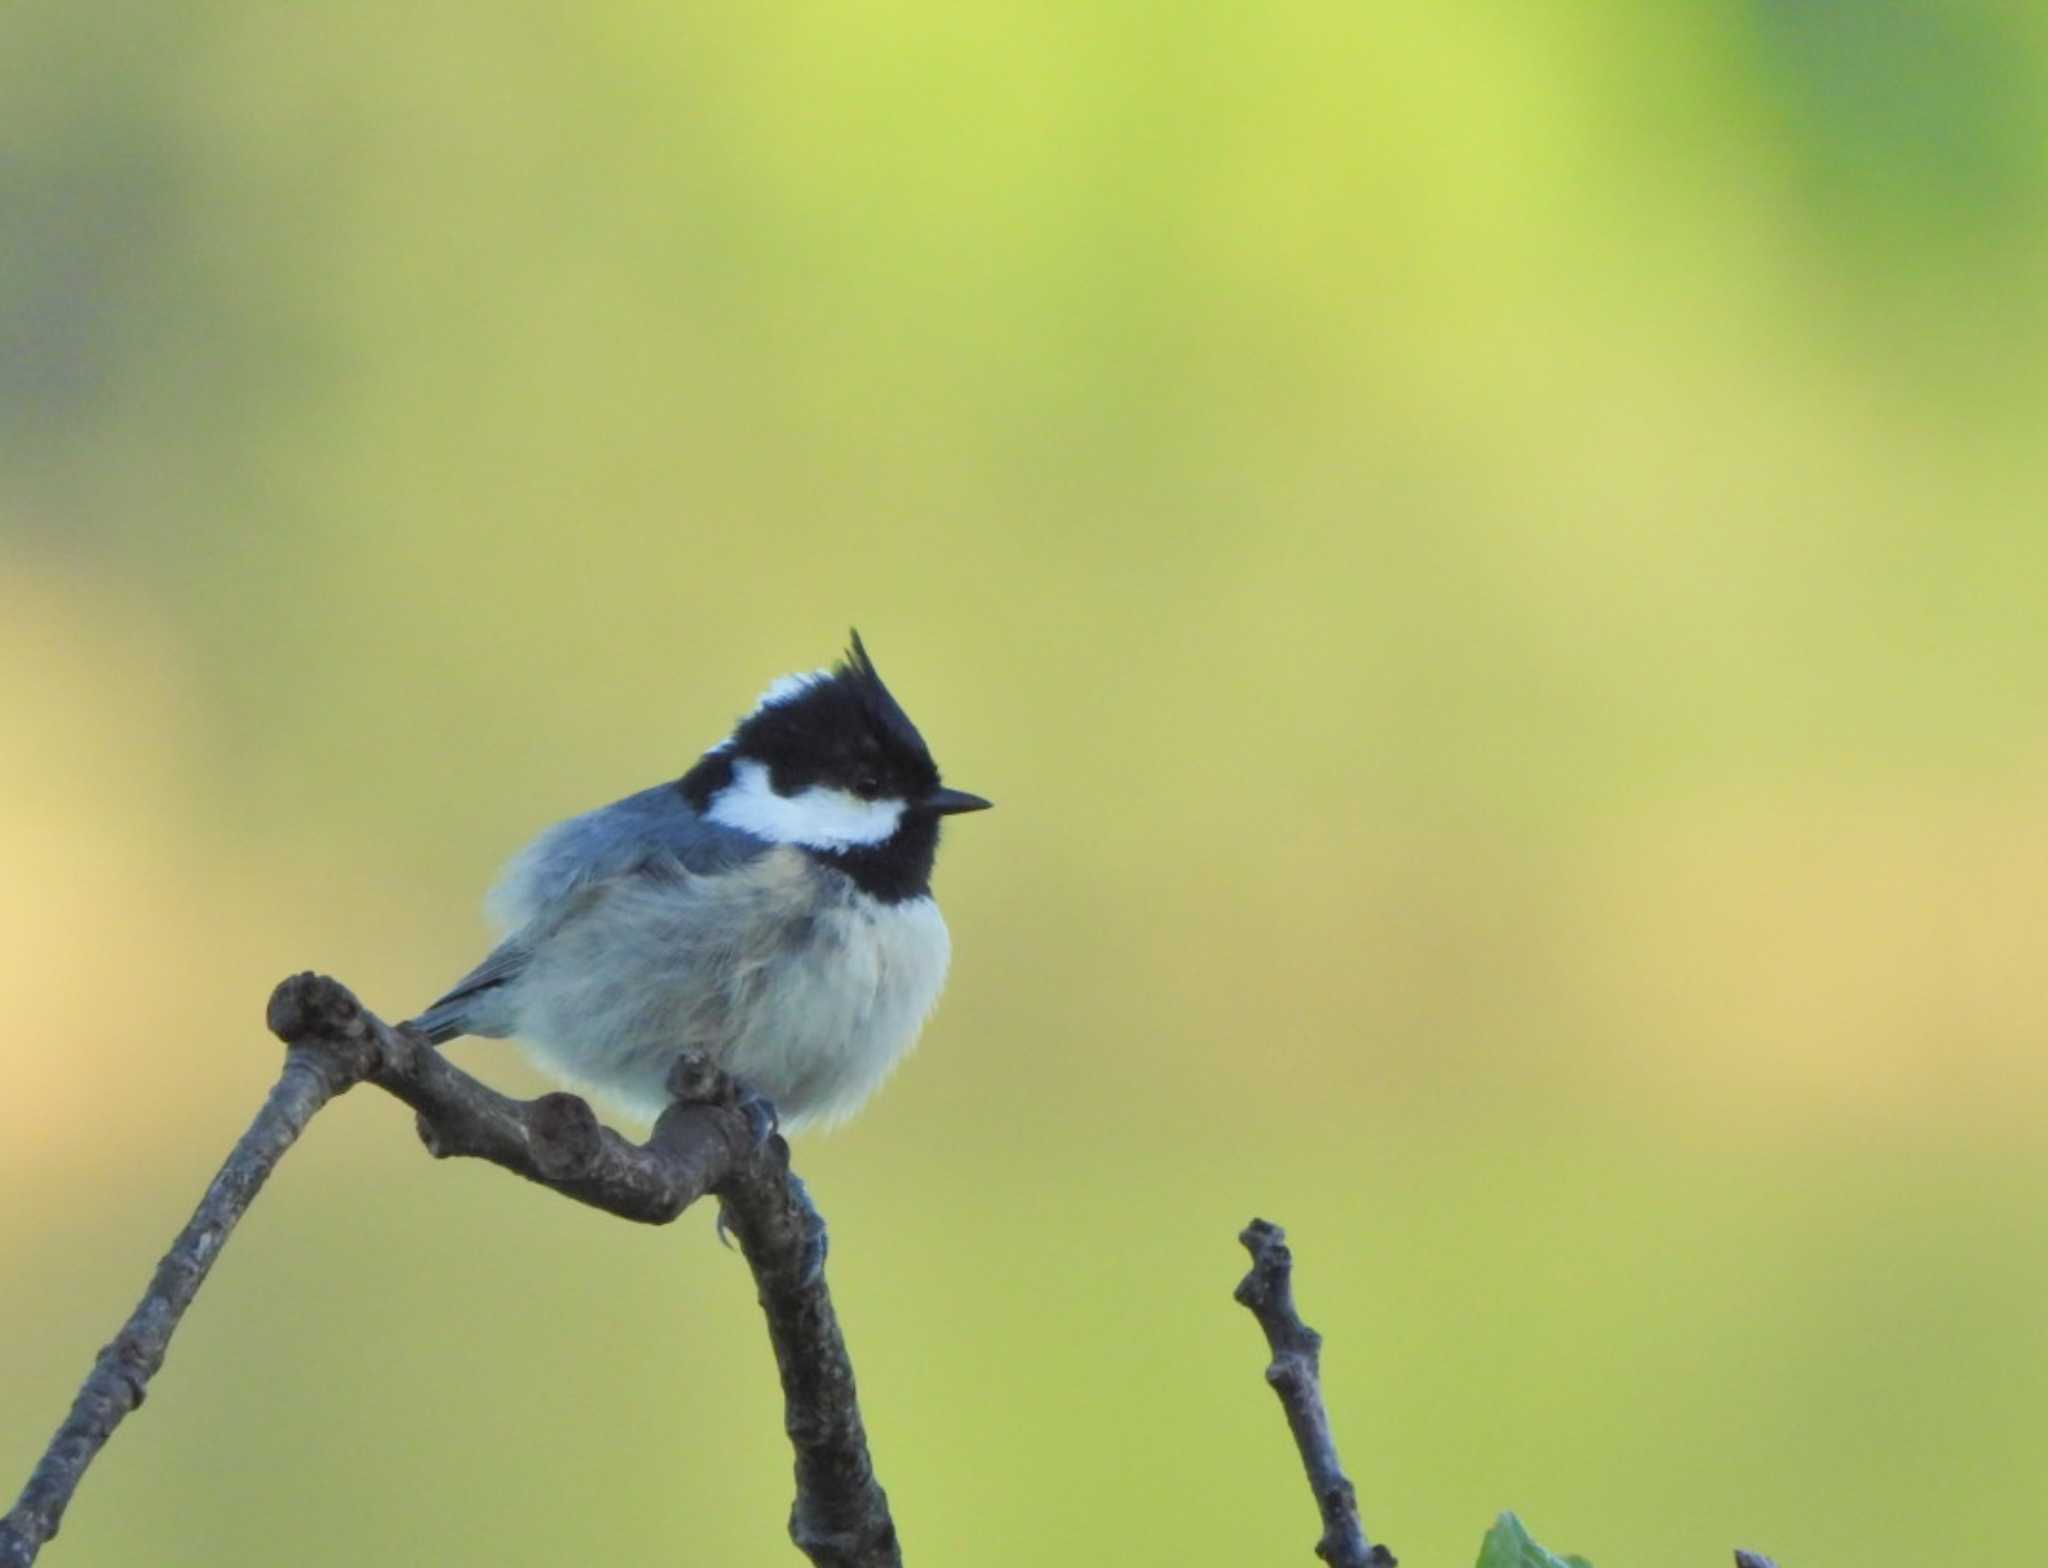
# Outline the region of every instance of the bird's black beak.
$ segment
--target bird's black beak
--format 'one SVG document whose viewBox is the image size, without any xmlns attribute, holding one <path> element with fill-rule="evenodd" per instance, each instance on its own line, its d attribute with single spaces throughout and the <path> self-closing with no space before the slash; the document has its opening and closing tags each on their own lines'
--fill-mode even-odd
<svg viewBox="0 0 2048 1568">
<path fill-rule="evenodd" d="M 989 809 L 994 805 L 992 801 L 965 791 L 942 787 L 927 795 L 920 803 L 924 809 L 940 815 L 963 813 Z"/>
</svg>

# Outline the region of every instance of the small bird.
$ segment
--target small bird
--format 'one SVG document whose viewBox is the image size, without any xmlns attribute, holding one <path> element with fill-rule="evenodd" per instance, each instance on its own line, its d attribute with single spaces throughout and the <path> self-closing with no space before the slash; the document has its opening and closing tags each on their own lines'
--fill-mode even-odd
<svg viewBox="0 0 2048 1568">
<path fill-rule="evenodd" d="M 929 889 L 942 817 L 989 808 L 990 800 L 944 786 L 924 739 L 886 687 L 855 631 L 848 654 L 831 668 L 775 680 L 729 735 L 679 778 L 550 827 L 507 864 L 485 905 L 504 938 L 482 962 L 411 1023 L 436 1045 L 463 1035 L 519 1038 L 539 1066 L 646 1119 L 667 1105 L 666 1077 L 679 1052 L 703 1052 L 769 1102 L 784 1129 L 839 1122 L 859 1107 L 913 1043 L 938 996 L 949 964 L 949 934 Z"/>
</svg>

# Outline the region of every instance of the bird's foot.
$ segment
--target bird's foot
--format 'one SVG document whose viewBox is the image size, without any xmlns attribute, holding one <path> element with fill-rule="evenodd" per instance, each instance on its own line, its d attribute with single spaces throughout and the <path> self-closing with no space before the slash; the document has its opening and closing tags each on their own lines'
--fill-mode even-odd
<svg viewBox="0 0 2048 1568">
<path fill-rule="evenodd" d="M 829 1237 L 825 1221 L 810 1197 L 806 1185 L 793 1171 L 786 1174 L 794 1197 L 797 1217 L 803 1231 L 798 1274 L 799 1283 L 806 1288 L 816 1285 L 821 1280 L 829 1248 Z M 727 1207 L 721 1203 L 716 1219 L 716 1233 L 721 1244 L 731 1248 L 733 1231 Z"/>
<path fill-rule="evenodd" d="M 788 1178 L 805 1235 L 802 1257 L 801 1283 L 807 1287 L 816 1284 L 822 1277 L 829 1246 L 829 1238 L 825 1221 L 813 1202 L 802 1179 L 791 1170 Z"/>
<path fill-rule="evenodd" d="M 710 1056 L 700 1053 L 685 1053 L 677 1057 L 665 1080 L 668 1093 L 677 1104 L 688 1106 L 730 1106 L 740 1111 L 747 1121 L 752 1135 L 752 1152 L 759 1153 L 780 1130 L 779 1114 L 771 1101 L 742 1078 L 719 1067 Z"/>
<path fill-rule="evenodd" d="M 753 1150 L 759 1153 L 780 1130 L 779 1115 L 772 1101 L 754 1089 L 742 1079 L 734 1079 L 734 1086 L 736 1093 L 735 1106 L 747 1119 L 753 1135 Z"/>
<path fill-rule="evenodd" d="M 758 1155 L 780 1132 L 779 1115 L 772 1101 L 754 1089 L 743 1079 L 735 1077 L 730 1079 L 734 1107 L 746 1118 L 752 1139 L 751 1152 Z M 731 1228 L 725 1206 L 721 1204 L 716 1221 L 716 1232 L 722 1245 L 731 1246 Z"/>
</svg>

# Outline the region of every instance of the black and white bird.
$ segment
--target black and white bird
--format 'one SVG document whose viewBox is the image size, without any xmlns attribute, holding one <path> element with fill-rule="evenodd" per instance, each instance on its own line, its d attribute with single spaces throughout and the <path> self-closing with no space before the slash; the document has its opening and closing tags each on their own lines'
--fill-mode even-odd
<svg viewBox="0 0 2048 1568">
<path fill-rule="evenodd" d="M 855 632 L 849 653 L 832 668 L 776 680 L 732 732 L 678 779 L 552 826 L 509 862 L 485 903 L 503 938 L 483 962 L 411 1023 L 437 1044 L 464 1035 L 519 1038 L 542 1069 L 648 1119 L 667 1104 L 666 1076 L 679 1052 L 703 1052 L 770 1102 L 785 1129 L 841 1121 L 860 1106 L 914 1042 L 945 981 L 951 945 L 929 885 L 943 816 L 988 808 L 988 799 L 946 787 L 920 733 L 887 689 Z"/>
</svg>

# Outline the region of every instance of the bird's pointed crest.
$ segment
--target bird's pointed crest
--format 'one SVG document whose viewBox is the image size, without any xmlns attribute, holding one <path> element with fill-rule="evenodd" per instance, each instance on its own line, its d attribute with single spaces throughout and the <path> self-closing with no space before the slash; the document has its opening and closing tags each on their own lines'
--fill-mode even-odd
<svg viewBox="0 0 2048 1568">
<path fill-rule="evenodd" d="M 926 746 L 915 725 L 887 688 L 864 644 L 857 629 L 851 629 L 848 650 L 831 672 L 833 678 L 844 683 L 858 695 L 862 703 L 879 723 L 900 742 L 922 751 Z"/>
</svg>

